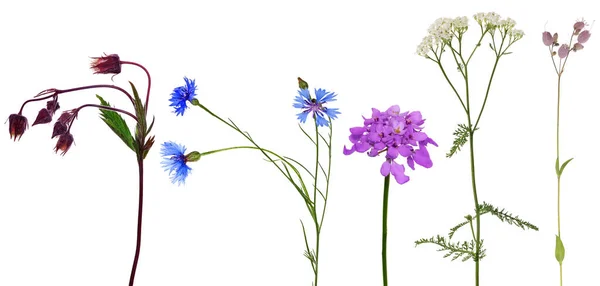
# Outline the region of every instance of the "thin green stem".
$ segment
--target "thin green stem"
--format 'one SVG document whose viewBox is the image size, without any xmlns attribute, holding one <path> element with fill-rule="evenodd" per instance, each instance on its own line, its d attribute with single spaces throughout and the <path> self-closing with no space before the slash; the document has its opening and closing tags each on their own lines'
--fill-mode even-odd
<svg viewBox="0 0 600 286">
<path fill-rule="evenodd" d="M 467 109 L 467 116 L 469 129 L 470 161 L 471 175 L 471 179 L 476 215 L 476 239 L 475 244 L 476 244 L 475 267 L 475 285 L 479 286 L 479 271 L 480 267 L 479 263 L 480 261 L 479 257 L 481 248 L 480 243 L 480 231 L 481 227 L 480 216 L 480 210 L 478 200 L 476 184 L 475 167 L 474 142 L 474 130 L 471 119 L 470 97 L 468 75 L 468 66 L 464 66 L 465 74 L 465 78 L 464 76 L 465 84 L 466 99 Z"/>
<path fill-rule="evenodd" d="M 465 112 L 468 113 L 468 108 L 463 101 L 458 92 L 448 77 L 445 71 L 445 70 L 441 64 L 440 58 L 437 58 L 436 62 L 441 70 L 445 78 L 449 84 L 459 100 Z M 466 70 L 466 65 L 465 68 Z"/>
<path fill-rule="evenodd" d="M 477 127 L 483 112 L 486 105 L 491 86 L 496 69 L 501 55 L 497 56 L 494 64 L 490 78 L 488 84 L 485 96 L 484 101 L 481 108 L 473 129 L 473 130 L 477 129 Z"/>
<path fill-rule="evenodd" d="M 313 217 L 315 225 L 316 235 L 316 246 L 314 264 L 315 264 L 314 271 L 314 286 L 318 286 L 318 271 L 319 257 L 320 235 L 320 229 L 319 222 L 316 211 L 317 209 L 317 188 L 319 168 L 319 135 L 318 126 L 315 118 L 315 153 L 316 158 L 315 167 L 314 179 L 313 200 Z"/>
<path fill-rule="evenodd" d="M 389 173 L 384 180 L 383 200 L 382 235 L 382 263 L 383 285 L 388 286 L 387 271 L 387 224 L 388 202 L 389 191 L 390 177 Z"/>
<path fill-rule="evenodd" d="M 561 81 L 562 72 L 558 74 L 557 95 L 557 110 L 556 133 L 556 150 L 557 164 L 560 164 L 560 150 L 559 146 L 560 140 L 559 142 L 560 126 L 560 89 Z M 560 207 L 561 176 L 561 173 L 557 173 L 557 216 L 558 236 L 562 242 L 561 233 Z M 560 285 L 563 286 L 562 267 L 562 263 L 563 262 L 559 261 L 560 281 Z"/>
</svg>

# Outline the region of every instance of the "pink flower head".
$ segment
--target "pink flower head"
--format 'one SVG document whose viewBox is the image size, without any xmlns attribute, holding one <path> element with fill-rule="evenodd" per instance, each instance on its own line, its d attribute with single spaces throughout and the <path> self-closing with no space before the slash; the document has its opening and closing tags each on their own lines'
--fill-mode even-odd
<svg viewBox="0 0 600 286">
<path fill-rule="evenodd" d="M 543 32 L 543 37 L 542 37 L 544 45 L 547 46 L 551 46 L 554 42 L 553 36 L 550 33 L 550 32 L 545 31 L 547 32 Z"/>
<path fill-rule="evenodd" d="M 580 32 L 585 26 L 585 22 L 581 21 L 577 21 L 574 25 L 574 27 L 573 25 L 576 34 Z"/>
<path fill-rule="evenodd" d="M 564 45 L 561 45 L 558 51 L 558 54 L 561 59 L 566 58 L 569 52 L 569 46 L 566 44 L 562 44 Z"/>
<path fill-rule="evenodd" d="M 587 42 L 591 35 L 591 34 L 589 30 L 584 30 L 579 34 L 577 40 L 579 41 L 577 42 L 582 44 Z"/>
</svg>

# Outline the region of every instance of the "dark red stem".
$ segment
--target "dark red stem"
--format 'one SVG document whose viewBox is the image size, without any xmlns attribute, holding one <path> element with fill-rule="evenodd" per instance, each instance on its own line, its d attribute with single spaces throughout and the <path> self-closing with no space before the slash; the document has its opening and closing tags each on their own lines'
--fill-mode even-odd
<svg viewBox="0 0 600 286">
<path fill-rule="evenodd" d="M 125 61 L 121 61 L 121 64 L 128 64 L 136 66 L 142 69 L 146 74 L 148 79 L 148 83 L 146 99 L 145 104 L 145 113 L 147 114 L 149 102 L 149 98 L 151 86 L 151 77 L 147 69 L 142 65 L 135 62 Z"/>
<path fill-rule="evenodd" d="M 117 108 L 95 104 L 84 104 L 74 110 L 74 114 L 71 120 L 71 124 L 69 124 L 69 128 L 68 128 L 67 132 L 69 132 L 72 125 L 72 123 L 77 116 L 78 116 L 78 112 L 82 109 L 86 107 L 95 107 L 101 109 L 109 110 L 122 113 L 128 115 L 134 119 L 134 120 L 138 121 L 137 117 L 131 113 Z"/>
<path fill-rule="evenodd" d="M 134 104 L 133 97 L 125 90 L 117 86 L 113 85 L 105 85 L 102 84 L 98 85 L 92 85 L 73 88 L 64 90 L 56 89 L 48 89 L 41 92 L 32 99 L 25 101 L 21 107 L 18 114 L 21 114 L 23 109 L 26 104 L 30 102 L 43 100 L 47 99 L 51 97 L 57 97 L 59 94 L 64 93 L 72 92 L 81 90 L 97 88 L 112 88 L 120 91 L 124 93 L 130 100 Z M 50 94 L 50 95 L 38 98 L 38 96 L 47 95 L 45 94 Z"/>
<path fill-rule="evenodd" d="M 142 154 L 138 154 L 139 179 L 139 194 L 138 215 L 137 230 L 136 249 L 130 277 L 129 286 L 133 286 L 139 257 L 141 244 L 142 226 L 143 201 L 143 161 Z M 139 150 L 142 150 L 143 146 L 139 146 Z"/>
</svg>

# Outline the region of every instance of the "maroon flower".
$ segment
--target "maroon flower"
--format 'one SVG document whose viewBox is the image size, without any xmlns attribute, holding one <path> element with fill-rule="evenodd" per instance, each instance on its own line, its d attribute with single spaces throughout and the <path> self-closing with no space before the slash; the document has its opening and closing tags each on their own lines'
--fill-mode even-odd
<svg viewBox="0 0 600 286">
<path fill-rule="evenodd" d="M 38 124 L 43 124 L 48 123 L 52 121 L 52 116 L 48 110 L 49 109 L 44 108 L 39 111 L 38 115 L 35 120 L 32 126 L 34 126 Z"/>
<path fill-rule="evenodd" d="M 60 110 L 60 105 L 58 103 L 56 99 L 55 99 L 47 102 L 47 106 L 46 108 L 50 113 L 52 116 L 59 108 Z"/>
<path fill-rule="evenodd" d="M 12 140 L 14 135 L 14 141 L 21 138 L 23 134 L 28 127 L 28 123 L 27 118 L 19 114 L 11 114 L 9 117 L 9 129 L 10 137 Z"/>
<path fill-rule="evenodd" d="M 62 151 L 61 155 L 65 156 L 65 154 L 69 149 L 74 141 L 73 136 L 69 133 L 65 133 L 61 135 L 60 135 L 57 142 L 55 149 L 54 149 L 56 154 L 60 149 Z"/>
<path fill-rule="evenodd" d="M 72 120 L 72 118 L 74 115 L 71 109 L 67 111 L 63 112 L 56 122 L 54 126 L 53 131 L 51 138 L 53 138 L 57 136 L 65 134 L 68 130 L 68 125 Z"/>
<path fill-rule="evenodd" d="M 112 55 L 107 55 L 100 57 L 92 57 L 93 60 L 91 65 L 91 69 L 93 69 L 95 74 L 119 74 L 121 71 L 121 62 L 117 54 L 110 54 Z"/>
</svg>

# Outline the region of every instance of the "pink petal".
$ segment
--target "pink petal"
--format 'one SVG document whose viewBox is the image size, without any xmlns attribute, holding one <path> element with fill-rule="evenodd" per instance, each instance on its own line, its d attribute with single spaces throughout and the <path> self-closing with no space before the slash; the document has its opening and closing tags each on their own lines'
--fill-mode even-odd
<svg viewBox="0 0 600 286">
<path fill-rule="evenodd" d="M 548 32 L 547 31 L 543 33 L 543 42 L 545 46 L 549 46 L 553 44 L 554 42 L 552 35 Z"/>
<path fill-rule="evenodd" d="M 569 52 L 569 46 L 566 44 L 562 44 L 564 45 L 561 45 L 558 51 L 558 54 L 561 59 L 566 58 Z"/>
<path fill-rule="evenodd" d="M 587 42 L 591 35 L 592 34 L 588 31 L 590 30 L 584 30 L 579 34 L 577 39 L 579 43 L 583 44 L 583 43 Z"/>
</svg>

